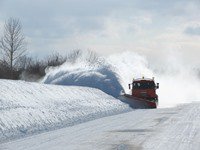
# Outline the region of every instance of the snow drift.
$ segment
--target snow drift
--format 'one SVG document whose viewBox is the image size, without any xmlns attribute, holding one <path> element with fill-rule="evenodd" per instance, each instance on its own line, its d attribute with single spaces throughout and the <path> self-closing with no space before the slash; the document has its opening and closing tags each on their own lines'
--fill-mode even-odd
<svg viewBox="0 0 200 150">
<path fill-rule="evenodd" d="M 50 85 L 41 84 L 18 81 L 0 80 L 0 142 L 10 139 L 24 136 L 50 130 L 72 125 L 102 117 L 115 114 L 121 113 L 129 110 L 130 109 L 127 105 L 97 89 L 85 87 L 78 87 L 70 86 L 66 87 L 62 86 Z"/>
</svg>

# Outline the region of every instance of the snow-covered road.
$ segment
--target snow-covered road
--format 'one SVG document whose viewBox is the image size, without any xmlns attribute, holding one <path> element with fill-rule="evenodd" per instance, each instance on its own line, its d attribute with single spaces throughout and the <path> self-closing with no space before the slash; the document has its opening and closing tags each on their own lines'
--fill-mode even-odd
<svg viewBox="0 0 200 150">
<path fill-rule="evenodd" d="M 12 150 L 40 150 L 49 149 L 47 150 L 86 149 L 90 150 L 93 149 L 117 149 L 119 150 L 134 149 L 138 150 L 143 149 L 151 150 L 149 149 L 170 150 L 200 150 L 200 103 L 192 103 L 173 108 L 158 109 L 152 110 L 137 110 L 130 112 L 118 115 L 107 117 L 84 123 L 70 127 L 48 132 L 41 134 L 32 136 L 7 143 L 1 144 L 0 149 Z"/>
</svg>

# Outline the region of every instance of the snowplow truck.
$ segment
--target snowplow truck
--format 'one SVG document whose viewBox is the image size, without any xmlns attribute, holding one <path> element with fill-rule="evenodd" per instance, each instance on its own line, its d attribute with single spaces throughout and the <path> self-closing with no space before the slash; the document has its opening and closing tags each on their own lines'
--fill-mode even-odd
<svg viewBox="0 0 200 150">
<path fill-rule="evenodd" d="M 158 102 L 158 94 L 157 96 L 156 91 L 159 87 L 159 83 L 156 83 L 155 85 L 154 78 L 151 79 L 142 77 L 142 78 L 137 79 L 133 79 L 133 81 L 130 85 L 129 83 L 129 89 L 131 89 L 131 95 L 127 94 L 125 94 L 125 97 L 129 98 L 132 101 L 138 101 L 143 104 L 146 108 L 157 108 Z"/>
</svg>

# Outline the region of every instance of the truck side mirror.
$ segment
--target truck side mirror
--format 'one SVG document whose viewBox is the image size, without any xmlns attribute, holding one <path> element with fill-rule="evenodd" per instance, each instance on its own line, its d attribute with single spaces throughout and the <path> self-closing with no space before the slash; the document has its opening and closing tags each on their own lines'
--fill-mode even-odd
<svg viewBox="0 0 200 150">
<path fill-rule="evenodd" d="M 131 84 L 128 84 L 129 88 L 130 90 L 131 88 Z"/>
<path fill-rule="evenodd" d="M 156 88 L 157 89 L 159 89 L 159 83 L 157 83 Z"/>
</svg>

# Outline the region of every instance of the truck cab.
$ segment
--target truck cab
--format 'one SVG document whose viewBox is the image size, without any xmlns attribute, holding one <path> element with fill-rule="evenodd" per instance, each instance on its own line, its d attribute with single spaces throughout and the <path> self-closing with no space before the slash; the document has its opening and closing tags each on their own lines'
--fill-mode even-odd
<svg viewBox="0 0 200 150">
<path fill-rule="evenodd" d="M 159 87 L 159 83 L 155 84 L 154 79 L 155 78 L 150 79 L 146 78 L 142 77 L 144 78 L 134 79 L 133 80 L 132 84 L 129 84 L 129 89 L 133 90 L 131 92 L 131 93 L 133 97 L 144 99 L 152 102 L 156 102 L 157 104 L 158 100 L 158 95 L 156 93 L 156 89 L 160 88 Z"/>
</svg>

